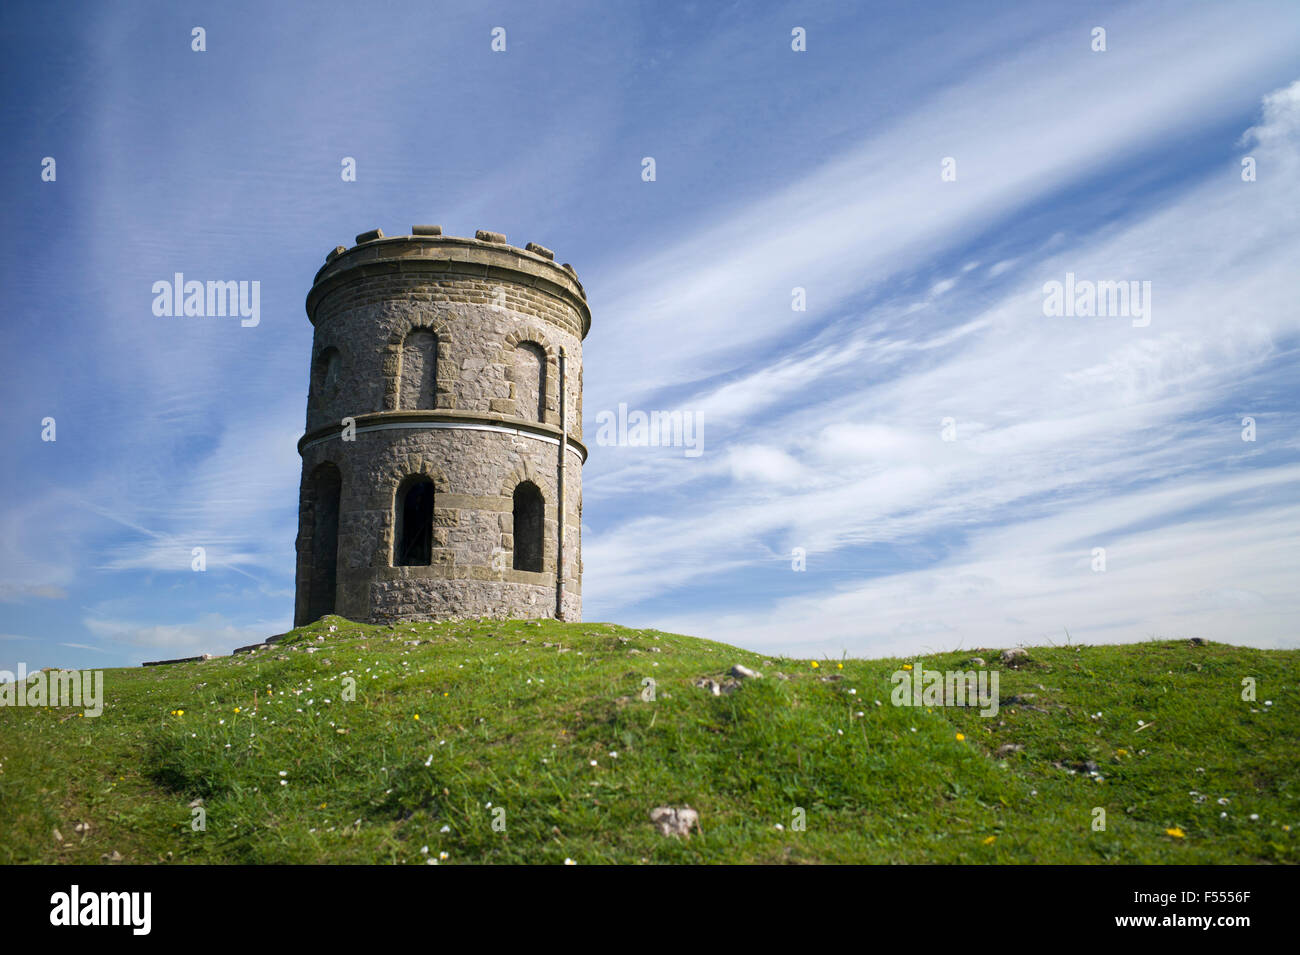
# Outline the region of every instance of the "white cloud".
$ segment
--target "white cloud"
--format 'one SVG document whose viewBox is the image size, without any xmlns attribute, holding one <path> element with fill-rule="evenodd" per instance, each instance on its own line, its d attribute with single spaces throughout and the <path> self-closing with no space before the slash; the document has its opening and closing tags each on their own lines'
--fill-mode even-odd
<svg viewBox="0 0 1300 955">
<path fill-rule="evenodd" d="M 1300 135 L 1300 79 L 1289 86 L 1271 93 L 1263 99 L 1263 122 L 1246 130 L 1241 139 L 1241 143 L 1246 146 L 1257 145 L 1267 148 L 1280 143 L 1294 142 Z"/>
<path fill-rule="evenodd" d="M 238 626 L 219 613 L 209 613 L 191 621 L 174 624 L 147 623 L 90 616 L 82 620 L 88 631 L 108 644 L 104 649 L 120 653 L 129 653 L 134 650 L 164 651 L 178 656 L 197 655 L 205 652 L 219 655 L 227 653 L 239 646 L 262 642 L 268 635 L 289 629 L 284 621 L 262 621 Z"/>
<path fill-rule="evenodd" d="M 873 656 L 1028 643 L 1065 642 L 1067 629 L 1074 642 L 1098 643 L 1195 636 L 1231 643 L 1264 646 L 1295 645 L 1294 620 L 1300 608 L 1293 570 L 1300 558 L 1300 506 L 1283 505 L 1252 509 L 1248 520 L 1238 513 L 1188 520 L 1158 532 L 1123 532 L 1123 524 L 1175 513 L 1192 503 L 1208 504 L 1271 483 L 1284 483 L 1293 493 L 1300 485 L 1300 467 L 1253 473 L 1220 482 L 1128 495 L 1061 510 L 1046 518 L 976 534 L 957 556 L 921 571 L 890 574 L 842 588 L 820 589 L 814 597 L 789 598 L 758 610 L 715 620 L 704 614 L 680 613 L 658 623 L 665 629 L 697 634 L 758 649 L 815 655 L 848 651 Z M 1106 546 L 1107 570 L 1093 572 L 1091 545 Z"/>
<path fill-rule="evenodd" d="M 733 480 L 739 482 L 756 481 L 760 483 L 775 483 L 793 486 L 806 481 L 805 469 L 790 455 L 778 449 L 757 445 L 733 447 L 728 453 L 728 462 Z"/>
</svg>

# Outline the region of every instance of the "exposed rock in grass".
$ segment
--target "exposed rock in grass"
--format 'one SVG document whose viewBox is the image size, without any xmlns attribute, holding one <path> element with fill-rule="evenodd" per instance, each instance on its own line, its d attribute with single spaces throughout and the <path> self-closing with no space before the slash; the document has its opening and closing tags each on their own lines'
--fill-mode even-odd
<svg viewBox="0 0 1300 955">
<path fill-rule="evenodd" d="M 762 673 L 751 669 L 739 664 L 735 664 L 730 671 L 732 676 L 743 679 L 757 679 L 762 678 Z"/>
<path fill-rule="evenodd" d="M 701 677 L 693 681 L 693 685 L 700 688 L 706 689 L 714 696 L 721 696 L 721 684 L 711 678 Z"/>
<path fill-rule="evenodd" d="M 742 686 L 740 679 L 728 678 L 721 683 L 709 677 L 700 677 L 693 681 L 694 686 L 707 690 L 714 696 L 733 693 Z"/>
<path fill-rule="evenodd" d="M 1023 648 L 1012 648 L 1001 651 L 1000 660 L 1004 665 L 1015 666 L 1024 662 L 1028 662 L 1028 652 Z"/>
<path fill-rule="evenodd" d="M 698 813 L 688 806 L 678 807 L 660 806 L 651 810 L 650 816 L 662 835 L 682 837 L 689 839 L 692 829 L 701 832 Z"/>
</svg>

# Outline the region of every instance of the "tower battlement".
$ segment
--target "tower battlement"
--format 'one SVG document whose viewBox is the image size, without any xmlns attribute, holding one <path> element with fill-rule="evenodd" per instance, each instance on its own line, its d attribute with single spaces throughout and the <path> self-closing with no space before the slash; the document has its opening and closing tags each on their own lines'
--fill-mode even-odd
<svg viewBox="0 0 1300 955">
<path fill-rule="evenodd" d="M 481 270 L 484 276 L 498 275 L 509 280 L 531 279 L 540 286 L 550 283 L 579 300 L 584 320 L 582 335 L 590 328 L 590 313 L 586 305 L 586 292 L 572 265 L 556 263 L 554 251 L 530 241 L 522 248 L 509 245 L 504 234 L 479 229 L 474 238 L 444 235 L 438 225 L 415 225 L 408 236 L 385 236 L 381 228 L 357 235 L 353 247 L 337 246 L 326 256 L 325 263 L 318 271 L 307 301 L 308 316 L 314 322 L 314 305 L 330 288 L 330 279 L 346 271 L 367 266 L 378 266 L 418 268 L 420 260 L 428 260 L 430 271 L 461 269 Z"/>
</svg>

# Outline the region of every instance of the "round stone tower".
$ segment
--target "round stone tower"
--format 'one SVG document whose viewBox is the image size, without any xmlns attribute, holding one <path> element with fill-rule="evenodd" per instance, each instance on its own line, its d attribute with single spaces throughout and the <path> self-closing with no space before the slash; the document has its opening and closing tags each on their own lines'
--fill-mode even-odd
<svg viewBox="0 0 1300 955">
<path fill-rule="evenodd" d="M 552 251 L 534 244 L 515 249 L 498 233 L 479 231 L 474 239 L 443 236 L 439 226 L 415 226 L 409 236 L 385 237 L 379 229 L 356 237 L 356 246 L 331 251 L 306 298 L 306 310 L 314 329 L 306 430 L 298 445 L 303 461 L 297 546 L 296 627 L 330 613 L 369 623 L 466 617 L 581 618 L 581 469 L 586 456 L 582 436 L 582 343 L 591 323 L 584 289 L 570 265 L 556 265 Z"/>
</svg>

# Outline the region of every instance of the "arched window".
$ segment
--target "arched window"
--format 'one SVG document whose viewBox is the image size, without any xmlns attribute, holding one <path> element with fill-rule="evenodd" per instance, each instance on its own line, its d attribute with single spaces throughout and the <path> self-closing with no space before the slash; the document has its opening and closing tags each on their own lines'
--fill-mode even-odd
<svg viewBox="0 0 1300 955">
<path fill-rule="evenodd" d="M 394 526 L 395 530 L 394 566 L 425 566 L 430 564 L 432 559 L 432 537 L 434 510 L 434 485 L 427 477 L 417 477 L 408 480 L 400 487 L 395 498 Z"/>
<path fill-rule="evenodd" d="M 533 342 L 521 342 L 515 348 L 513 364 L 513 378 L 515 388 L 517 415 L 528 420 L 545 421 L 546 369 L 546 355 L 542 347 Z"/>
<path fill-rule="evenodd" d="M 434 409 L 436 402 L 436 374 L 438 351 L 437 337 L 430 330 L 417 329 L 410 332 L 404 341 L 401 360 L 400 409 Z"/>
<path fill-rule="evenodd" d="M 304 499 L 307 510 L 305 517 L 310 535 L 310 570 L 307 577 L 306 618 L 302 623 L 310 623 L 335 610 L 335 602 L 341 486 L 341 474 L 334 464 L 325 462 L 313 470 Z"/>
<path fill-rule="evenodd" d="M 337 349 L 329 348 L 324 354 L 325 361 L 324 380 L 324 387 L 327 394 L 331 393 L 337 388 L 339 372 L 340 356 Z"/>
<path fill-rule="evenodd" d="M 513 569 L 532 572 L 543 571 L 544 535 L 544 506 L 541 492 L 535 484 L 525 481 L 516 486 L 513 496 Z"/>
</svg>

